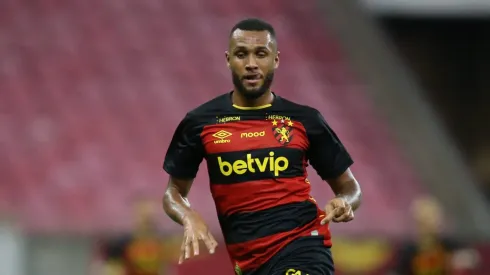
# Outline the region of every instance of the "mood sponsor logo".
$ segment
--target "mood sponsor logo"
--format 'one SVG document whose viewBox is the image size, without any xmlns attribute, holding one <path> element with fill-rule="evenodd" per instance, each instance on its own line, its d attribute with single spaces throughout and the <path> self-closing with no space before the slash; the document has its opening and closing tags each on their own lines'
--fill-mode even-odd
<svg viewBox="0 0 490 275">
<path fill-rule="evenodd" d="M 217 158 L 220 171 L 224 176 L 230 176 L 233 174 L 242 175 L 248 172 L 250 173 L 265 172 L 272 172 L 276 178 L 278 177 L 280 172 L 287 170 L 289 166 L 289 160 L 285 157 L 282 156 L 276 157 L 274 152 L 270 152 L 269 157 L 259 158 L 255 157 L 250 153 L 246 155 L 246 160 L 238 160 L 231 162 L 224 160 L 220 156 Z"/>
<path fill-rule="evenodd" d="M 253 138 L 264 137 L 266 133 L 264 132 L 266 131 L 262 131 L 258 132 L 249 132 L 241 133 L 240 137 L 243 138 Z"/>
</svg>

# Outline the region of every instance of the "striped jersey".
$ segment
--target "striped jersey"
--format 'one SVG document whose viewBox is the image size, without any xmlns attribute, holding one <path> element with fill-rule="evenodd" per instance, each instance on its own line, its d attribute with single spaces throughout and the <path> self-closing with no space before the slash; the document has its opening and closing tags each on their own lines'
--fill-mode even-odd
<svg viewBox="0 0 490 275">
<path fill-rule="evenodd" d="M 205 159 L 207 163 L 211 191 L 216 207 L 220 224 L 228 252 L 238 274 L 257 269 L 289 243 L 301 237 L 315 235 L 323 237 L 325 246 L 331 246 L 330 233 L 328 225 L 319 225 L 324 213 L 310 195 L 310 183 L 307 177 L 307 166 L 311 165 L 321 178 L 325 180 L 337 177 L 347 170 L 354 162 L 335 133 L 316 109 L 295 103 L 274 94 L 273 103 L 259 107 L 240 107 L 232 104 L 231 93 L 227 93 L 213 99 L 189 112 L 180 123 L 175 132 L 164 161 L 164 170 L 173 177 L 183 179 L 191 179 L 196 177 L 200 163 Z"/>
</svg>

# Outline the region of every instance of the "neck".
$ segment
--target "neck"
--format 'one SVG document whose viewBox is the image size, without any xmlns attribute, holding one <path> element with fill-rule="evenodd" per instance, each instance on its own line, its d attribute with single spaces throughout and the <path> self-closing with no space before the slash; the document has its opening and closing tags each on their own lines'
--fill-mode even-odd
<svg viewBox="0 0 490 275">
<path fill-rule="evenodd" d="M 242 107 L 257 107 L 269 104 L 273 103 L 274 97 L 272 93 L 270 89 L 262 95 L 258 98 L 254 99 L 248 99 L 243 96 L 238 92 L 235 89 L 232 94 L 232 103 L 235 105 Z"/>
</svg>

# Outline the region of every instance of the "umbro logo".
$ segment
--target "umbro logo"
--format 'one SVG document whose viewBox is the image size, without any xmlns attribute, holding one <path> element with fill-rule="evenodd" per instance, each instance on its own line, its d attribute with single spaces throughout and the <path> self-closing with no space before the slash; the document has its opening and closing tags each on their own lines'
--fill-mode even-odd
<svg viewBox="0 0 490 275">
<path fill-rule="evenodd" d="M 216 138 L 217 140 L 214 141 L 215 144 L 228 143 L 232 142 L 230 141 L 232 140 L 226 139 L 231 136 L 232 136 L 232 133 L 222 130 L 221 130 L 212 135 L 212 136 Z"/>
</svg>

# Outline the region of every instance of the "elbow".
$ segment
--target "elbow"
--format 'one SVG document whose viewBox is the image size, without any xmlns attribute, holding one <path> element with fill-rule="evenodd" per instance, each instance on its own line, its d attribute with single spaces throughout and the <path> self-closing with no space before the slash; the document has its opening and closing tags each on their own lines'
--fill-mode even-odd
<svg viewBox="0 0 490 275">
<path fill-rule="evenodd" d="M 176 206 L 184 205 L 190 208 L 190 204 L 186 196 L 188 194 L 183 194 L 183 192 L 178 188 L 172 185 L 169 185 L 166 190 L 163 197 L 162 201 L 163 207 L 166 213 L 170 215 L 173 211 Z"/>
<path fill-rule="evenodd" d="M 168 215 L 169 203 L 169 198 L 167 194 L 167 192 L 165 192 L 162 199 L 162 205 L 164 210 Z"/>
<path fill-rule="evenodd" d="M 352 206 L 354 211 L 355 210 L 357 209 L 361 206 L 362 202 L 362 191 L 360 187 L 360 186 L 356 180 L 356 186 L 357 186 L 354 198 L 354 202 Z"/>
<path fill-rule="evenodd" d="M 362 192 L 360 189 L 359 191 L 356 205 L 355 206 L 354 210 L 356 210 L 361 206 L 362 202 Z"/>
<path fill-rule="evenodd" d="M 167 189 L 164 194 L 162 199 L 162 203 L 164 211 L 168 214 L 169 214 L 169 212 L 172 208 L 173 203 L 175 200 L 172 195 L 170 188 L 167 188 Z"/>
</svg>

